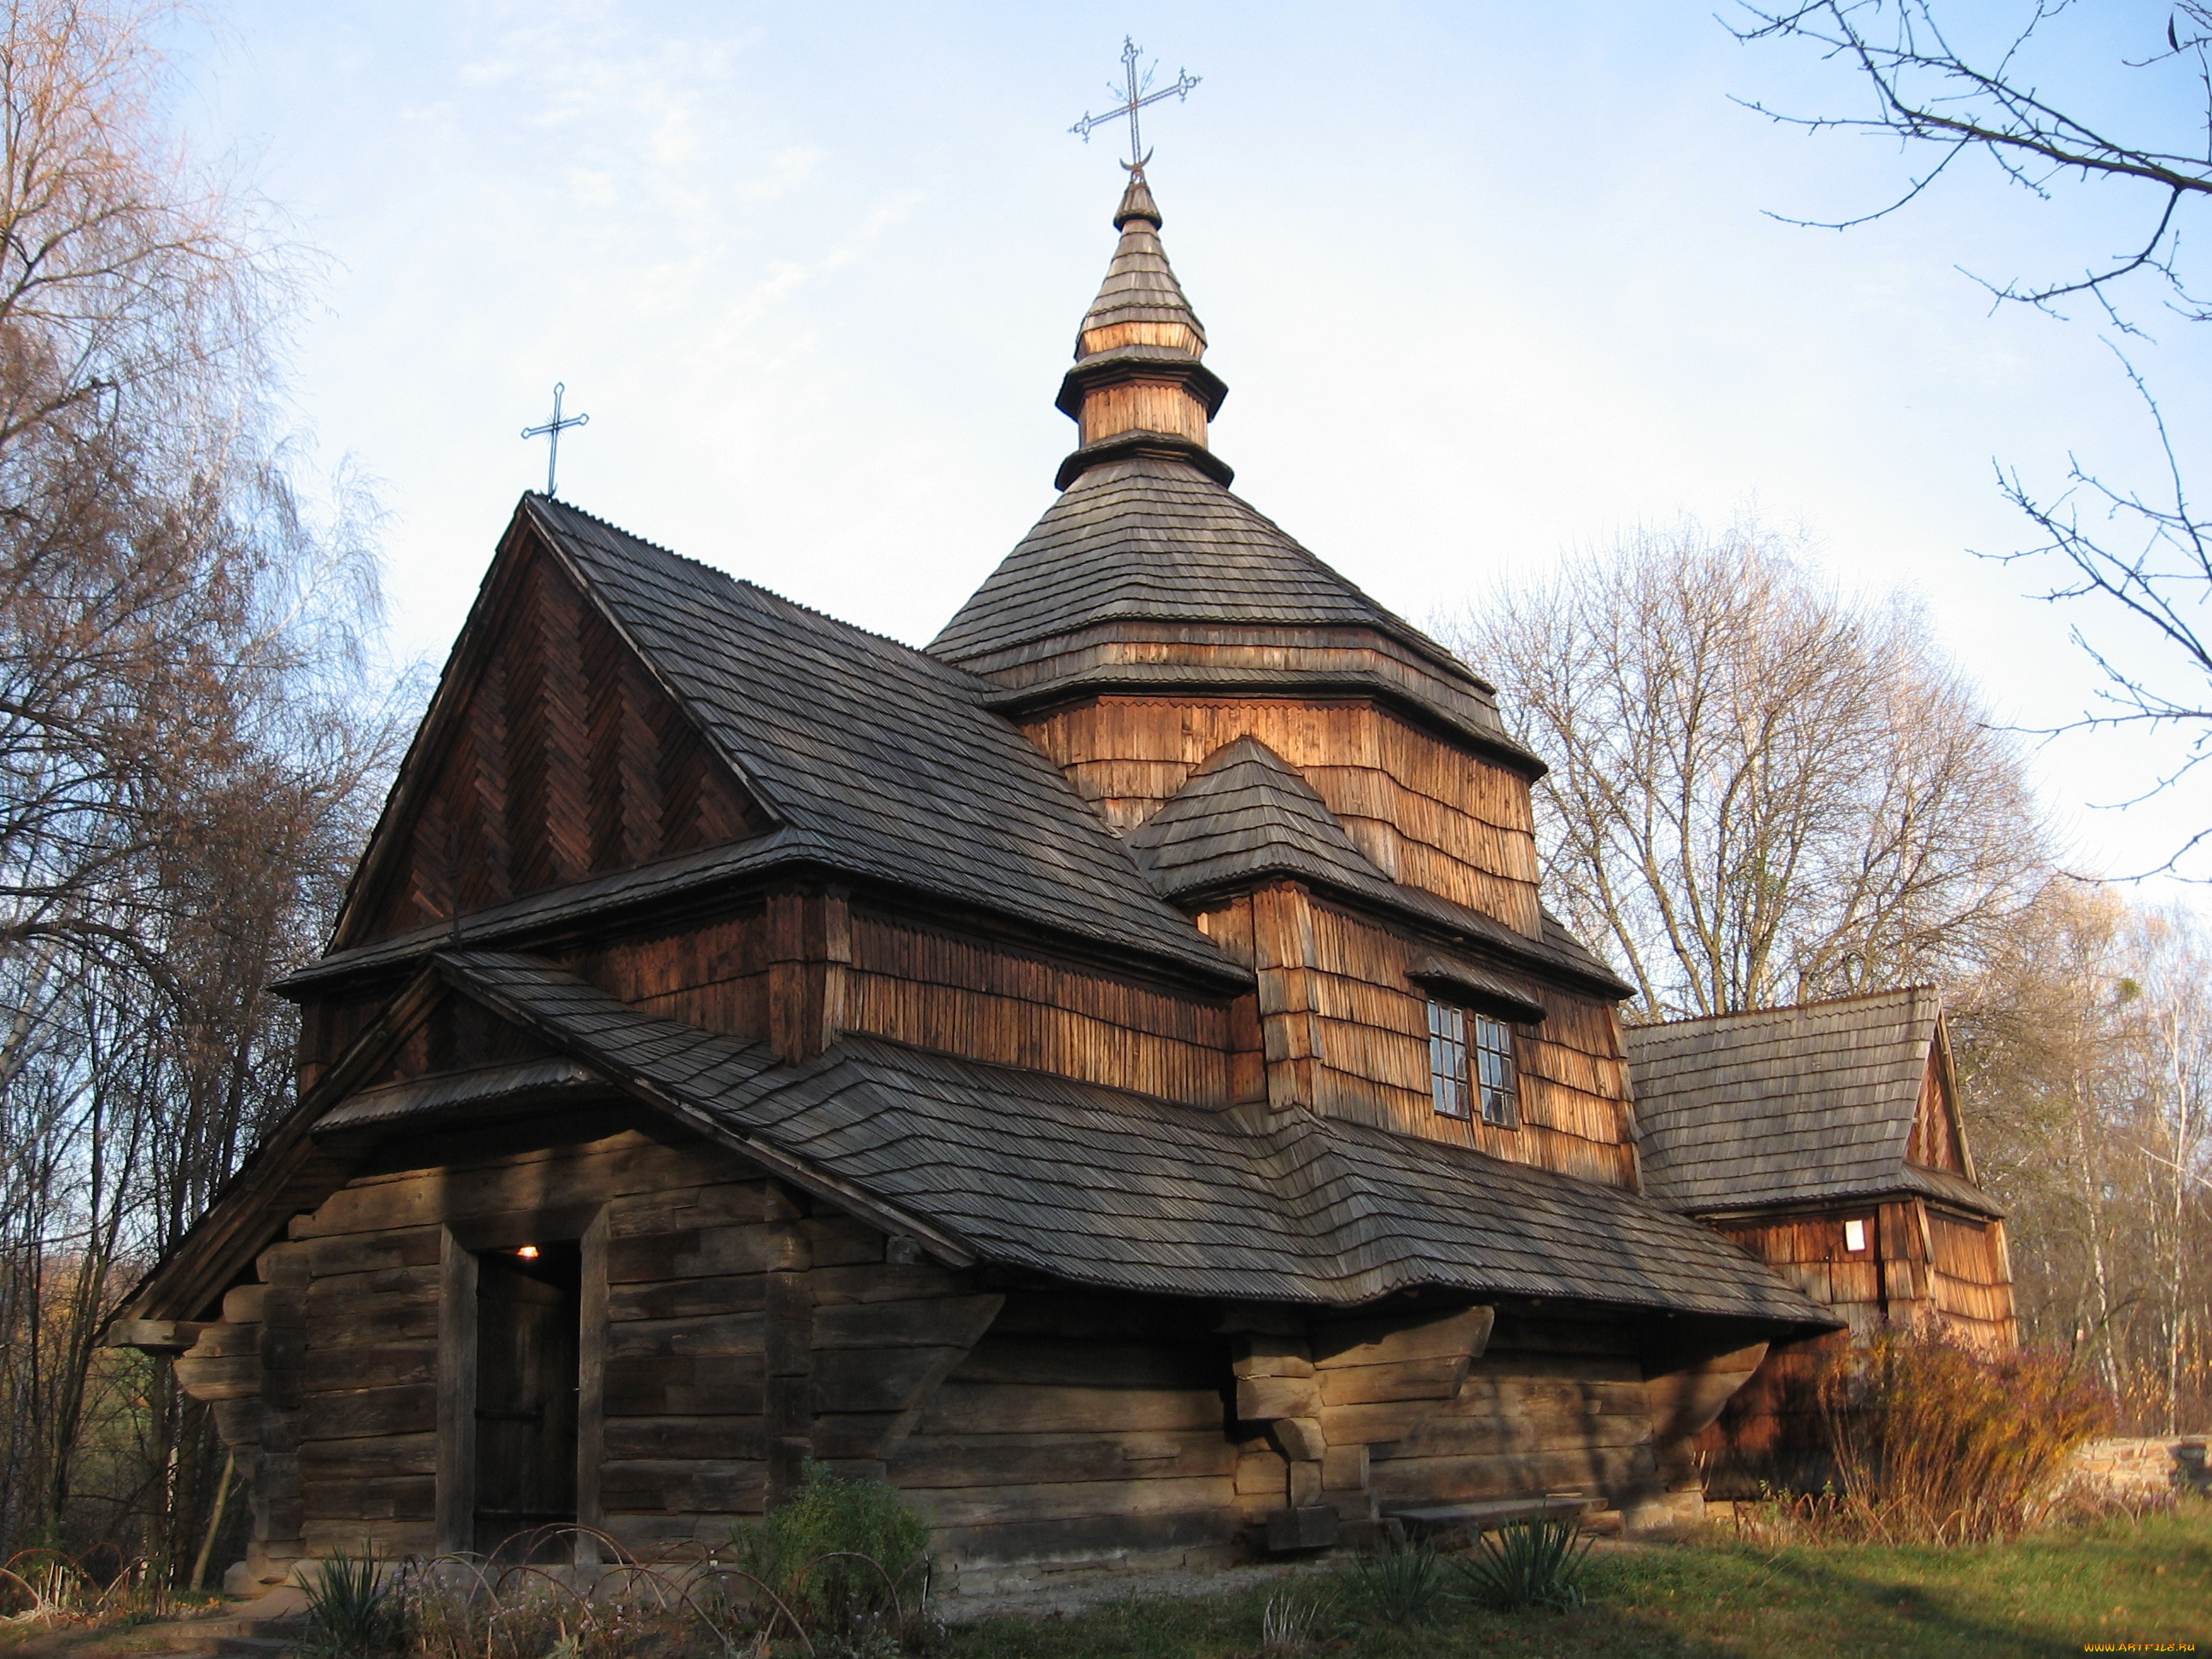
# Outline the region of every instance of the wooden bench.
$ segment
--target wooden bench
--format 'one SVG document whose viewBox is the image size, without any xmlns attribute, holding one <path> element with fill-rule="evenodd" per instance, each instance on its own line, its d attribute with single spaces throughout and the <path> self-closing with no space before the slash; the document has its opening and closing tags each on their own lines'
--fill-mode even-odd
<svg viewBox="0 0 2212 1659">
<path fill-rule="evenodd" d="M 1521 1522 L 1576 1518 L 1602 1505 L 1602 1500 L 1579 1497 L 1548 1497 L 1538 1498 L 1517 1498 L 1438 1505 L 1383 1506 L 1382 1518 L 1401 1523 L 1409 1538 L 1418 1539 L 1459 1530 L 1477 1533 Z"/>
</svg>

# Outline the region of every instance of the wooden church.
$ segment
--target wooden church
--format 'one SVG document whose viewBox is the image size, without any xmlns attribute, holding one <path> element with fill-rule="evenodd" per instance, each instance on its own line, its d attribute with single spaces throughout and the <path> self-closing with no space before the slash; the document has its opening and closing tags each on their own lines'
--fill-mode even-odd
<svg viewBox="0 0 2212 1659">
<path fill-rule="evenodd" d="M 2019 1346 L 2002 1211 L 1979 1186 L 1968 1145 L 1941 998 L 1932 987 L 1916 986 L 1777 1009 L 1751 1010 L 1629 1030 L 1643 1186 L 1649 1196 L 1703 1221 L 1771 1265 L 1845 1322 L 1842 1329 L 1771 1345 L 1763 1363 L 1701 1439 L 1711 1497 L 1750 1497 L 1765 1486 L 1816 1489 L 1829 1472 L 1814 1389 L 1818 1372 L 1838 1350 L 1886 1328 L 1932 1326 L 1984 1352 L 2007 1353 Z"/>
<path fill-rule="evenodd" d="M 581 1522 L 637 1558 L 712 1548 L 793 1489 L 808 1460 L 892 1484 L 929 1520 L 941 1569 L 965 1585 L 1048 1568 L 1214 1564 L 1551 1508 L 1638 1530 L 1699 1511 L 1693 1443 L 1767 1349 L 1837 1322 L 1781 1273 L 1640 1188 L 1615 978 L 1545 911 L 1528 796 L 1543 765 L 1505 734 L 1491 687 L 1234 495 L 1207 428 L 1226 392 L 1161 247 L 1159 210 L 1139 172 L 1115 215 L 1121 240 L 1058 398 L 1081 432 L 1046 514 L 925 651 L 876 636 L 643 542 L 554 499 L 526 495 L 506 532 L 321 958 L 281 987 L 302 1009 L 297 1106 L 132 1302 L 120 1338 L 174 1356 L 181 1385 L 212 1407 L 253 1493 L 246 1589 L 331 1552 L 485 1550 L 538 1523 Z"/>
</svg>

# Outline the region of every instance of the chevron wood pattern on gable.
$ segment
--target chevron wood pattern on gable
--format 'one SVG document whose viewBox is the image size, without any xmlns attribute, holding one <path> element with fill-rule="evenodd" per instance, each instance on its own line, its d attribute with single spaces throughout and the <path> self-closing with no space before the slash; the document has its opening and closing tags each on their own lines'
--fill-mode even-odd
<svg viewBox="0 0 2212 1659">
<path fill-rule="evenodd" d="M 455 665 L 473 681 L 447 719 L 441 748 L 415 763 L 430 771 L 408 817 L 383 830 L 407 843 L 382 871 L 379 890 L 364 896 L 340 943 L 350 945 L 481 909 L 512 898 L 738 838 L 766 826 L 681 709 L 656 684 L 633 651 L 549 556 L 533 548 L 523 554 L 489 609 L 477 663 Z"/>
</svg>

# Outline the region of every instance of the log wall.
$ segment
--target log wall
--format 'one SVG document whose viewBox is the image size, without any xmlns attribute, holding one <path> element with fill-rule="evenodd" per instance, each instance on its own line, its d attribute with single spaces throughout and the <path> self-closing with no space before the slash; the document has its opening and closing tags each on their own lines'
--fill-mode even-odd
<svg viewBox="0 0 2212 1659">
<path fill-rule="evenodd" d="M 1262 699 L 1175 700 L 1104 697 L 1024 720 L 1024 730 L 1118 830 L 1125 833 L 1148 819 L 1210 754 L 1238 737 L 1254 736 L 1300 770 L 1366 855 L 1393 878 L 1467 906 L 1532 937 L 1540 937 L 1529 786 L 1520 775 L 1465 751 L 1372 704 Z"/>
<path fill-rule="evenodd" d="M 806 1457 L 876 1475 L 926 1395 L 986 1329 L 1001 1299 L 959 1275 L 920 1261 L 889 1262 L 884 1235 L 806 1201 L 705 1142 L 624 1128 L 562 1141 L 472 1154 L 453 1141 L 430 1144 L 452 1161 L 361 1176 L 294 1224 L 259 1264 L 264 1283 L 240 1287 L 178 1368 L 186 1390 L 212 1402 L 255 1495 L 254 1573 L 280 1577 L 290 1560 L 370 1547 L 386 1556 L 467 1547 L 473 1313 L 453 1300 L 455 1255 L 565 1237 L 586 1240 L 579 1516 L 643 1557 L 714 1545 L 796 1481 Z"/>
<path fill-rule="evenodd" d="M 1108 1295 L 1012 1293 L 995 1325 L 923 1407 L 918 1425 L 889 1466 L 890 1479 L 931 1522 L 943 1561 L 969 1583 L 1014 1566 L 1108 1561 L 1123 1565 L 1223 1565 L 1231 1557 L 1243 1519 L 1236 1502 L 1237 1451 L 1224 1427 L 1228 1346 L 1204 1304 Z"/>
</svg>

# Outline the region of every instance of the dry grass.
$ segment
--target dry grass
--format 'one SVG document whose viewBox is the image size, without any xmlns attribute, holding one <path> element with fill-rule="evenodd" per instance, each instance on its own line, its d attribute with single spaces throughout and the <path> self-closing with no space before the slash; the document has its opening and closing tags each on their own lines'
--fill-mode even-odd
<svg viewBox="0 0 2212 1659">
<path fill-rule="evenodd" d="M 216 1597 L 175 1591 L 144 1559 L 124 1559 L 105 1546 L 76 1558 L 50 1549 L 25 1549 L 0 1565 L 0 1647 L 56 1631 L 103 1626 L 119 1628 L 166 1620 L 210 1604 Z"/>
</svg>

